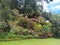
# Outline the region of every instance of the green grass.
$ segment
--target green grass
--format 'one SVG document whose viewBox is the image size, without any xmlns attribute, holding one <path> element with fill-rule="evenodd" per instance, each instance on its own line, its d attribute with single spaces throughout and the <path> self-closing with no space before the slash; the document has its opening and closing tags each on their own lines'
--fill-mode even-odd
<svg viewBox="0 0 60 45">
<path fill-rule="evenodd" d="M 23 40 L 11 41 L 0 41 L 0 45 L 60 45 L 60 39 L 48 38 L 50 39 L 31 39 Z"/>
</svg>

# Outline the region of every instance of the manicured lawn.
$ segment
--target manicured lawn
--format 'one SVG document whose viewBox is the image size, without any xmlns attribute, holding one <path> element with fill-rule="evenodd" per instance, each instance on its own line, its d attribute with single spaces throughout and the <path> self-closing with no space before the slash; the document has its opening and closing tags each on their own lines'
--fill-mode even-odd
<svg viewBox="0 0 60 45">
<path fill-rule="evenodd" d="M 50 39 L 32 39 L 28 40 L 27 38 L 27 40 L 23 40 L 11 41 L 0 41 L 0 45 L 60 45 L 60 39 L 48 38 Z"/>
</svg>

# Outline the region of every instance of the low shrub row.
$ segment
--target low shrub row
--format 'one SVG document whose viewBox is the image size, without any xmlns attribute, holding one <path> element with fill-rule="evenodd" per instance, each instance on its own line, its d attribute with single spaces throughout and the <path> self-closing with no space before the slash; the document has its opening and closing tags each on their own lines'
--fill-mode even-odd
<svg viewBox="0 0 60 45">
<path fill-rule="evenodd" d="M 13 38 L 16 39 L 16 38 L 21 38 L 21 39 L 33 39 L 33 38 L 36 38 L 39 39 L 39 38 L 48 38 L 48 37 L 53 37 L 54 35 L 53 31 L 51 26 L 53 25 L 50 22 L 46 22 L 46 20 L 44 18 L 40 17 L 36 19 L 36 21 L 34 21 L 30 19 L 25 17 L 20 17 L 21 18 L 16 21 L 16 24 L 12 26 L 9 32 L 5 32 L 5 30 L 4 29 L 7 27 L 8 27 L 2 24 L 0 26 L 1 31 L 0 31 L 0 39 L 13 39 Z M 3 29 L 4 31 L 2 31 Z M 42 20 L 41 19 L 42 19 Z M 43 19 L 44 19 L 44 20 Z M 3 28 L 4 27 L 4 28 Z"/>
<path fill-rule="evenodd" d="M 38 38 L 36 39 L 40 38 L 44 38 L 53 37 L 53 33 L 47 33 L 46 31 L 46 33 L 42 31 L 43 32 L 31 30 L 22 28 L 21 26 L 20 29 L 15 29 L 13 28 L 9 31 L 11 32 L 6 33 L 2 32 L 0 32 L 0 39 L 11 39 L 16 38 L 14 39 L 18 38 L 25 39 L 29 39 Z"/>
</svg>

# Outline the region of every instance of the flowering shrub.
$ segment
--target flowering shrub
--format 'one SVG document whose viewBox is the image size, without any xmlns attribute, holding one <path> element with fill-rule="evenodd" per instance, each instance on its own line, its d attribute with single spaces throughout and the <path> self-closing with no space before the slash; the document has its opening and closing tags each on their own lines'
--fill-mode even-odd
<svg viewBox="0 0 60 45">
<path fill-rule="evenodd" d="M 52 33 L 48 33 L 47 36 L 49 37 L 53 37 L 55 35 Z"/>
<path fill-rule="evenodd" d="M 37 22 L 37 19 L 33 18 L 30 18 L 32 21 Z"/>
</svg>

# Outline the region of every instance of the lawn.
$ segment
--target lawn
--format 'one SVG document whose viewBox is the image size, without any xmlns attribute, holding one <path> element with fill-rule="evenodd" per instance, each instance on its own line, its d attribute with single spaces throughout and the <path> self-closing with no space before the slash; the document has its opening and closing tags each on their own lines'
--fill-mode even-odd
<svg viewBox="0 0 60 45">
<path fill-rule="evenodd" d="M 50 39 L 32 39 L 22 40 L 10 41 L 0 41 L 0 45 L 60 45 L 60 39 L 48 38 Z"/>
</svg>

